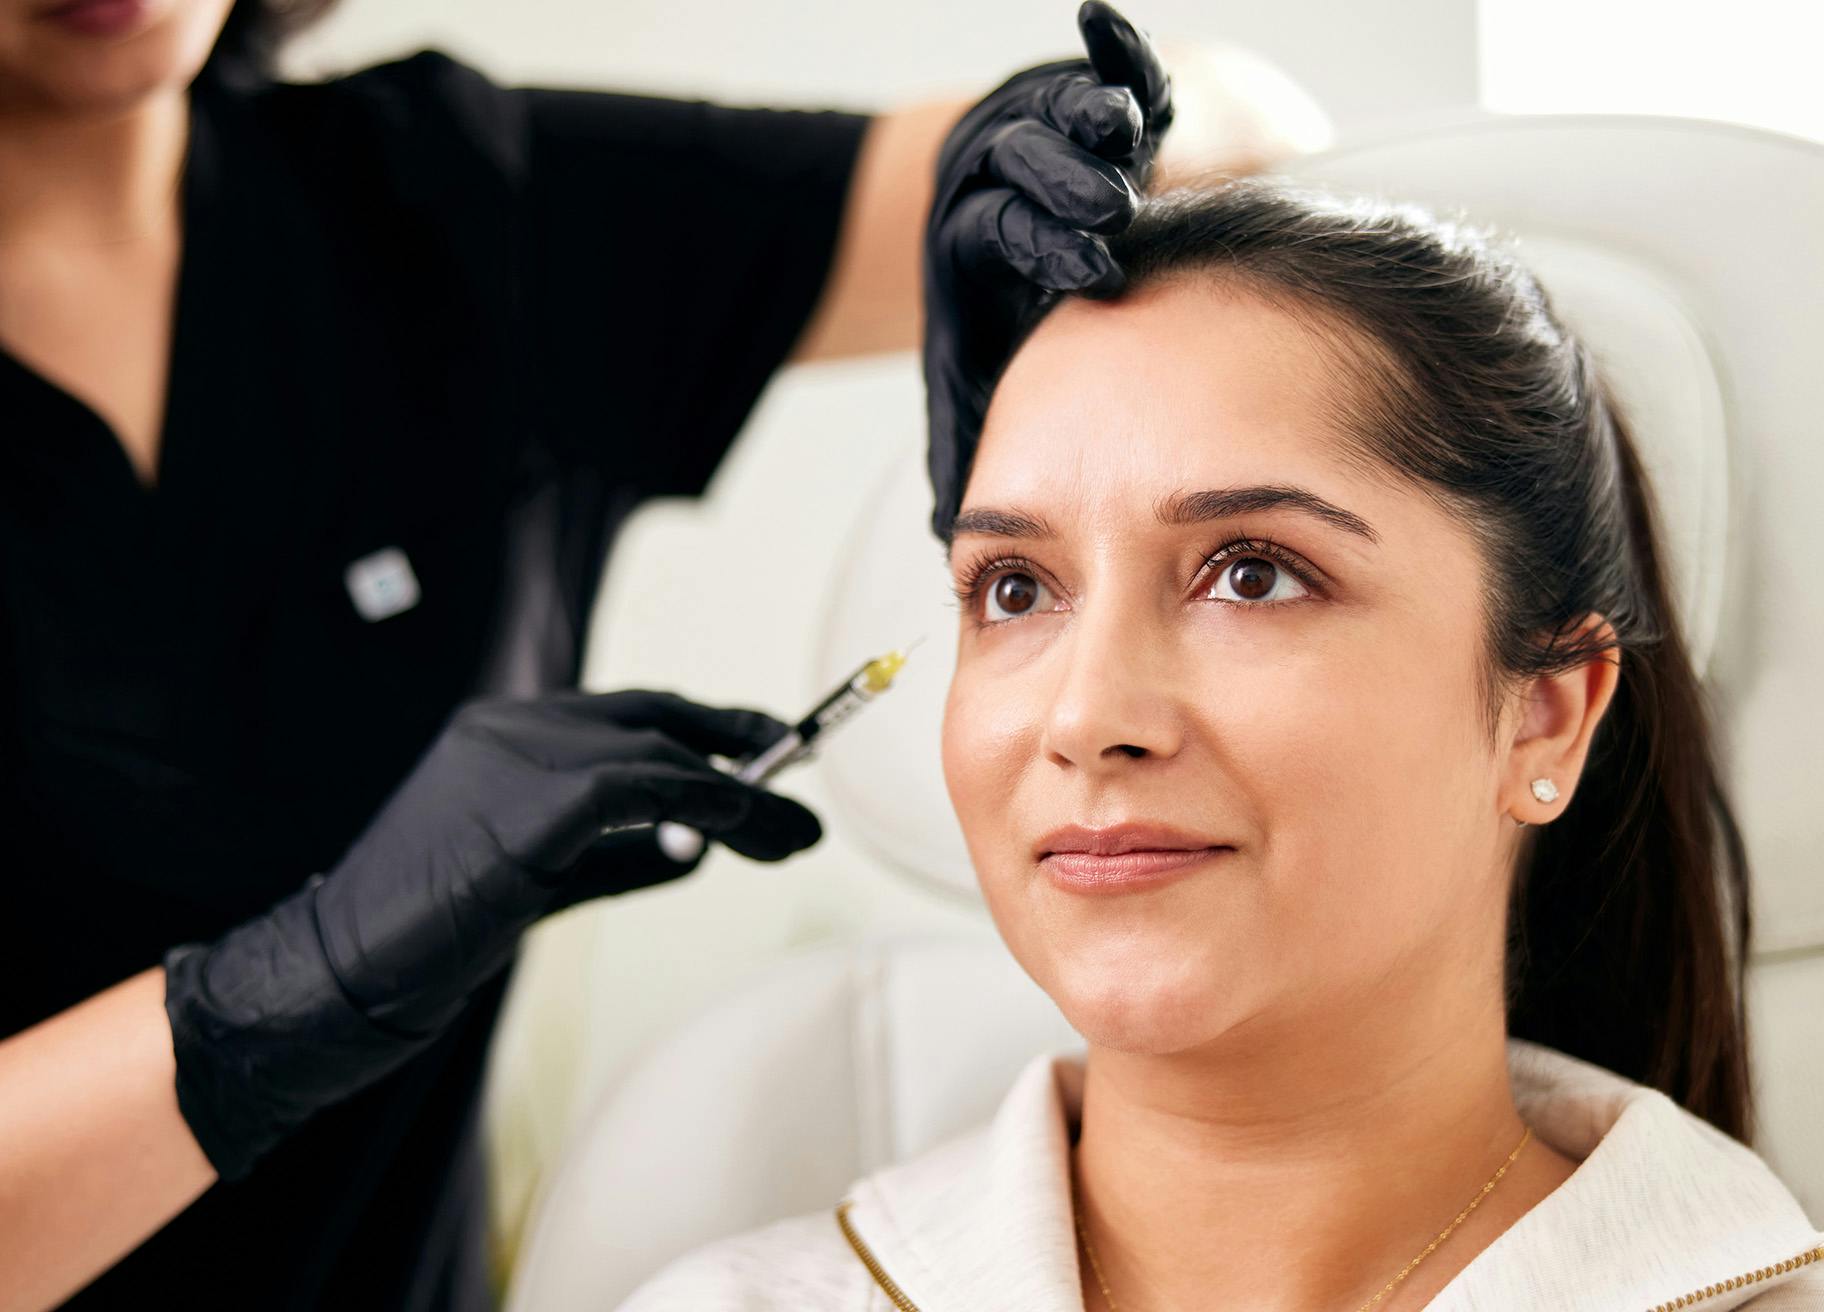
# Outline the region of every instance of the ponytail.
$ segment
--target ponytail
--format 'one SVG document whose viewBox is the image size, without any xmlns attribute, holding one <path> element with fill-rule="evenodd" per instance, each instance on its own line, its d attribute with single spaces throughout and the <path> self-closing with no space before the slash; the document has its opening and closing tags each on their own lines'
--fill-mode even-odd
<svg viewBox="0 0 1824 1312">
<path fill-rule="evenodd" d="M 1709 711 L 1673 611 L 1648 484 L 1632 440 L 1618 422 L 1619 480 L 1643 610 L 1656 617 L 1652 636 L 1621 653 L 1617 688 L 1597 733 L 1573 803 L 1554 823 L 1535 830 L 1517 876 L 1509 915 L 1508 1000 L 1510 1032 L 1576 1055 L 1665 1092 L 1687 1109 L 1746 1143 L 1753 1133 L 1743 981 L 1750 920 L 1746 851 L 1722 785 Z"/>
</svg>

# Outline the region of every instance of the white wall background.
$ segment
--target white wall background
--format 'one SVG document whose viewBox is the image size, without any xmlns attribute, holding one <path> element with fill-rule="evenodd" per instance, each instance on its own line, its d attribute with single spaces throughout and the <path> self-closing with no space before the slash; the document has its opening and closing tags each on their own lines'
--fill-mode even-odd
<svg viewBox="0 0 1824 1312">
<path fill-rule="evenodd" d="M 1646 113 L 1722 120 L 1824 140 L 1824 102 L 1817 60 L 1824 37 L 1824 6 L 1792 0 L 1580 0 L 1480 0 L 1480 78 L 1482 104 L 1502 112 Z"/>
<path fill-rule="evenodd" d="M 791 4 L 712 0 L 344 0 L 327 22 L 295 43 L 287 63 L 300 74 L 334 71 L 428 45 L 438 46 L 509 81 L 584 85 L 751 102 L 880 108 L 901 100 L 986 85 L 1027 64 L 1075 52 L 1074 0 L 795 0 Z M 1245 45 L 1262 52 L 1315 92 L 1345 129 L 1476 101 L 1475 0 L 1279 0 L 1266 5 L 1219 4 L 1204 0 L 1132 0 L 1122 11 L 1158 38 Z"/>
</svg>

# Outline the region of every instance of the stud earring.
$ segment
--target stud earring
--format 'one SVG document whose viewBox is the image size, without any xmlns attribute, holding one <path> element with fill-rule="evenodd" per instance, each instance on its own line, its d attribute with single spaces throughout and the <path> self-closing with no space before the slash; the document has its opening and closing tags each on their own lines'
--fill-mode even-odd
<svg viewBox="0 0 1824 1312">
<path fill-rule="evenodd" d="M 1559 795 L 1557 787 L 1549 777 L 1539 777 L 1530 782 L 1531 791 L 1536 800 L 1545 805 L 1557 800 Z M 1529 823 L 1515 816 L 1514 823 L 1516 827 L 1524 827 Z"/>
</svg>

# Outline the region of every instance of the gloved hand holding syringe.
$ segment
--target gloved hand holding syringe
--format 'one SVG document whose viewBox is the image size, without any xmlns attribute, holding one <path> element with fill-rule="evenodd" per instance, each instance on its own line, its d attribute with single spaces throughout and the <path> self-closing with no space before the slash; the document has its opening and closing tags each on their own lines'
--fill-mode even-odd
<svg viewBox="0 0 1824 1312">
<path fill-rule="evenodd" d="M 870 660 L 820 702 L 775 743 L 739 766 L 734 777 L 744 783 L 759 786 L 786 768 L 812 756 L 819 738 L 855 713 L 863 705 L 888 688 L 921 638 L 904 648 Z M 705 841 L 700 831 L 670 820 L 657 823 L 657 844 L 668 857 L 682 864 L 692 862 L 701 854 Z M 603 835 L 653 828 L 649 823 L 604 827 Z"/>
</svg>

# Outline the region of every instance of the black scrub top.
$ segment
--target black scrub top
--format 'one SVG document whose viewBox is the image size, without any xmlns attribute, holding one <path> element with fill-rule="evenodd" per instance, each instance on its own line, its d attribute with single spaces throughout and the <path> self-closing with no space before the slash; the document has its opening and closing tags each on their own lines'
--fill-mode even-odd
<svg viewBox="0 0 1824 1312">
<path fill-rule="evenodd" d="M 141 486 L 109 427 L 83 403 L 0 351 L 0 1035 L 21 1030 L 152 964 L 173 944 L 211 938 L 332 866 L 461 700 L 481 692 L 527 692 L 574 683 L 593 588 L 616 524 L 643 497 L 700 493 L 765 382 L 787 355 L 822 287 L 865 119 L 855 115 L 750 110 L 596 93 L 501 89 L 444 56 L 428 53 L 321 85 L 228 87 L 206 71 L 194 90 L 168 411 L 156 490 Z M 237 1184 L 220 1184 L 69 1306 L 271 1309 L 448 1306 L 452 1269 L 481 1261 L 474 1128 L 480 1071 L 503 980 L 484 990 L 453 1033 L 378 1085 L 317 1117 Z"/>
</svg>

